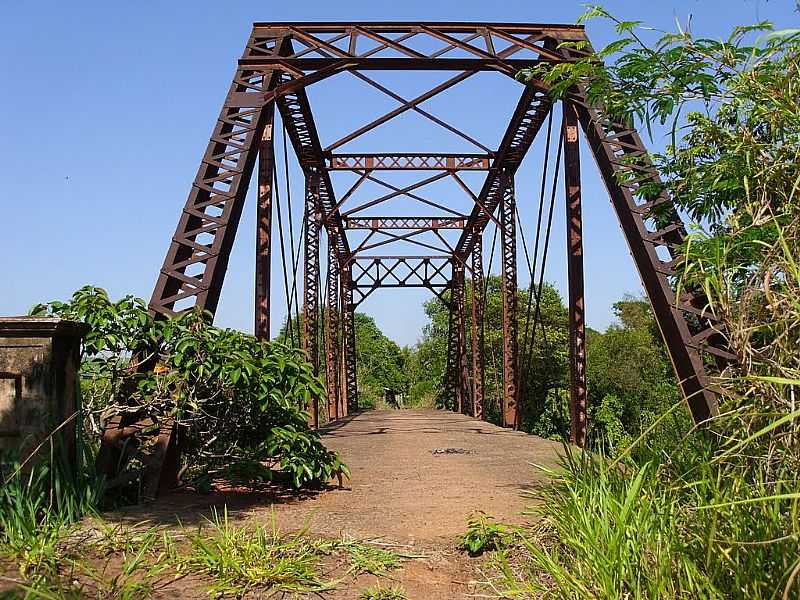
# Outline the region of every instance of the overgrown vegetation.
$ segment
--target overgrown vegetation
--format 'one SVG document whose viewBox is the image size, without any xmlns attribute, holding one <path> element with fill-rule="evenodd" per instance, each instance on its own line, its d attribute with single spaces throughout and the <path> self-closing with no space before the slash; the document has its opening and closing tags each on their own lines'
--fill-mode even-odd
<svg viewBox="0 0 800 600">
<path fill-rule="evenodd" d="M 142 300 L 128 296 L 113 303 L 104 290 L 88 286 L 77 291 L 69 302 L 53 302 L 33 308 L 33 314 L 48 314 L 84 322 L 91 327 L 84 340 L 81 368 L 85 432 L 95 443 L 102 430 L 101 423 L 115 415 L 137 410 L 158 420 L 173 419 L 180 427 L 180 444 L 185 461 L 183 478 L 205 487 L 212 480 L 223 478 L 246 482 L 280 479 L 296 487 L 322 482 L 347 470 L 336 454 L 327 450 L 310 426 L 306 407 L 313 396 L 322 396 L 325 390 L 300 351 L 276 342 L 264 342 L 234 330 L 212 327 L 206 314 L 193 310 L 170 319 L 156 320 L 148 312 Z"/>
<path fill-rule="evenodd" d="M 385 587 L 378 585 L 371 586 L 363 590 L 360 595 L 361 600 L 406 600 L 407 596 L 403 587 L 398 585 L 392 585 Z"/>
<path fill-rule="evenodd" d="M 651 132 L 667 126 L 670 144 L 652 158 L 665 177 L 663 187 L 695 222 L 684 249 L 676 290 L 703 289 L 739 361 L 713 382 L 721 392 L 720 413 L 698 431 L 674 416 L 684 409 L 681 401 L 660 415 L 635 440 L 606 429 L 605 436 L 615 458 L 567 455 L 562 470 L 551 473 L 555 483 L 539 498 L 540 525 L 519 535 L 512 548 L 496 553 L 496 578 L 490 583 L 502 597 L 607 598 L 786 598 L 799 596 L 800 542 L 797 517 L 800 498 L 797 391 L 800 381 L 800 265 L 798 258 L 800 214 L 800 109 L 799 98 L 800 31 L 773 32 L 767 24 L 736 29 L 726 41 L 703 39 L 683 30 L 647 44 L 638 23 L 616 20 L 600 7 L 591 7 L 586 16 L 612 19 L 621 38 L 599 53 L 610 65 L 591 59 L 522 74 L 543 79 L 558 98 L 575 85 L 584 86 L 590 98 L 603 101 L 613 117 L 641 123 Z M 617 332 L 604 342 L 589 344 L 590 370 L 603 370 L 604 354 L 618 351 Z M 611 373 L 608 392 L 592 374 L 593 394 L 604 394 L 595 416 L 626 383 L 625 373 Z M 639 188 L 645 201 L 663 190 L 660 185 Z M 646 370 L 638 370 L 635 377 L 647 379 Z M 669 389 L 656 405 L 670 398 Z"/>
<path fill-rule="evenodd" d="M 206 592 L 211 598 L 311 594 L 320 596 L 344 585 L 353 585 L 357 577 L 365 573 L 383 577 L 402 567 L 403 560 L 414 556 L 394 552 L 386 547 L 378 547 L 365 540 L 316 538 L 303 529 L 291 534 L 283 532 L 275 525 L 234 523 L 224 511 L 213 515 L 196 529 L 150 526 L 145 522 L 134 526 L 112 525 L 97 520 L 60 538 L 46 568 L 39 565 L 34 578 L 31 571 L 22 576 L 18 586 L 7 592 L 14 598 L 90 598 L 119 600 L 149 598 L 157 592 L 184 595 L 187 582 L 193 594 Z M 401 587 L 377 585 L 373 588 L 380 598 L 390 598 Z"/>
<path fill-rule="evenodd" d="M 78 464 L 69 464 L 60 448 L 63 441 L 58 431 L 41 445 L 35 457 L 0 457 L 0 558 L 13 563 L 25 584 L 43 595 L 64 566 L 64 540 L 74 533 L 74 524 L 84 516 L 101 510 L 109 502 L 138 500 L 140 463 L 132 459 L 127 465 L 133 486 L 115 488 L 113 496 L 106 498 L 106 480 L 93 471 L 104 422 L 134 410 L 161 423 L 168 420 L 177 424 L 182 455 L 181 481 L 204 491 L 219 479 L 242 486 L 276 481 L 296 488 L 319 485 L 348 472 L 338 455 L 324 448 L 318 433 L 310 428 L 305 410 L 310 398 L 324 391 L 301 352 L 278 343 L 267 343 L 235 331 L 212 328 L 206 315 L 193 311 L 168 320 L 153 320 L 143 301 L 129 296 L 113 303 L 104 290 L 88 286 L 78 290 L 68 302 L 53 302 L 33 308 L 32 314 L 57 316 L 86 323 L 90 328 L 83 341 L 80 373 L 82 402 L 78 415 Z"/>
</svg>

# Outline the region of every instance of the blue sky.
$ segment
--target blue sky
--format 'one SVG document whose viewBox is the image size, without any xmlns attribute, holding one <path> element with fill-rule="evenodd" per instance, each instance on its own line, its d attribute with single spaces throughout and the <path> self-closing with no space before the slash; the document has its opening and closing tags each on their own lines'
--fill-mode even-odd
<svg viewBox="0 0 800 600">
<path fill-rule="evenodd" d="M 583 12 L 582 2 L 438 0 L 306 2 L 173 1 L 105 2 L 0 2 L 0 121 L 4 135 L 0 158 L 5 174 L 0 196 L 3 214 L 0 314 L 22 314 L 37 302 L 64 298 L 86 282 L 107 288 L 114 298 L 129 292 L 148 299 L 194 174 L 253 21 L 382 20 L 572 22 Z M 586 269 L 587 323 L 600 330 L 612 321 L 611 304 L 625 293 L 641 293 L 639 280 L 590 156 L 584 152 L 584 214 Z M 617 0 L 604 3 L 614 14 L 668 30 L 691 15 L 694 31 L 713 37 L 721 37 L 735 25 L 769 18 L 780 28 L 798 26 L 794 0 L 681 0 L 642 2 Z M 481 79 L 469 84 L 461 101 L 445 95 L 422 106 L 464 128 L 480 140 L 496 144 L 515 98 L 512 81 Z M 354 81 L 336 79 L 309 91 L 324 144 L 396 105 Z M 217 324 L 252 331 L 254 208 L 249 196 L 223 292 Z M 415 342 L 425 321 L 421 303 L 431 295 L 421 290 L 378 291 L 358 309 L 375 317 L 380 327 L 401 345 Z M 467 150 L 450 138 L 409 119 L 392 128 L 388 126 L 361 140 L 353 150 L 403 150 L 402 141 L 428 142 L 431 150 Z M 518 177 L 518 199 L 523 223 L 531 230 L 538 194 L 539 166 L 534 159 L 523 164 Z M 564 224 L 557 214 L 547 279 L 564 291 Z M 273 263 L 274 331 L 285 314 L 279 262 Z M 400 78 L 396 89 L 410 94 L 447 77 L 428 75 Z M 613 39 L 613 32 L 605 24 L 591 23 L 587 30 L 597 48 Z M 300 214 L 302 186 L 292 164 L 295 215 Z M 429 195 L 445 198 L 452 192 L 433 187 Z M 520 284 L 527 285 L 528 278 L 520 260 Z"/>
</svg>

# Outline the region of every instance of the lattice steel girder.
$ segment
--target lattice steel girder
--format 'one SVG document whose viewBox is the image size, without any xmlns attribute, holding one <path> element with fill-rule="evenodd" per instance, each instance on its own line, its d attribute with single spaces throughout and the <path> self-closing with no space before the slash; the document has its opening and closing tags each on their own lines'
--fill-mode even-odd
<svg viewBox="0 0 800 600">
<path fill-rule="evenodd" d="M 444 403 L 444 407 L 457 412 L 461 412 L 462 407 L 459 393 L 458 370 L 458 351 L 457 318 L 456 313 L 457 309 L 452 292 L 446 304 L 448 311 L 447 349 L 444 383 L 444 388 L 446 395 Z"/>
<path fill-rule="evenodd" d="M 501 201 L 504 186 L 502 181 L 504 176 L 513 176 L 532 143 L 552 107 L 548 94 L 529 84 L 523 92 L 496 154 L 490 171 L 479 193 L 467 224 L 455 248 L 456 255 L 461 261 L 466 261 L 475 244 L 476 234 L 483 231 Z"/>
<path fill-rule="evenodd" d="M 450 256 L 371 256 L 355 257 L 351 262 L 353 270 L 351 284 L 354 288 L 393 287 L 422 287 L 429 288 L 433 287 L 446 288 L 450 285 L 451 275 L 445 271 L 449 266 Z"/>
<path fill-rule="evenodd" d="M 254 31 L 266 36 L 285 32 L 304 46 L 302 50 L 287 56 L 287 60 L 299 61 L 307 56 L 329 58 L 348 58 L 358 63 L 371 57 L 373 63 L 382 68 L 401 67 L 405 69 L 452 68 L 453 62 L 465 59 L 441 58 L 449 52 L 455 50 L 471 55 L 472 59 L 487 62 L 503 58 L 506 45 L 517 45 L 532 51 L 543 59 L 560 59 L 558 55 L 542 43 L 545 39 L 574 40 L 583 39 L 583 28 L 575 25 L 553 25 L 506 23 L 435 23 L 431 22 L 353 23 L 254 23 Z M 422 43 L 427 50 L 418 50 L 408 44 L 414 38 Z M 394 51 L 399 58 L 387 58 L 384 51 Z M 407 66 L 412 60 L 415 66 Z M 387 34 L 396 36 L 391 39 Z"/>
<path fill-rule="evenodd" d="M 215 313 L 235 235 L 242 212 L 247 189 L 255 164 L 259 144 L 270 114 L 264 99 L 265 93 L 281 83 L 278 72 L 271 69 L 261 71 L 239 66 L 235 74 L 170 244 L 149 305 L 152 313 L 169 316 L 188 307 L 187 302 Z M 277 56 L 279 52 L 290 50 L 286 36 L 258 36 L 254 33 L 249 40 L 243 56 Z M 244 96 L 251 101 L 242 102 Z M 176 303 L 183 304 L 176 309 Z"/>
<path fill-rule="evenodd" d="M 328 251 L 327 304 L 325 312 L 327 329 L 326 344 L 326 380 L 328 407 L 328 420 L 338 419 L 341 415 L 339 398 L 340 394 L 338 359 L 338 354 L 340 349 L 339 338 L 339 294 L 340 290 L 339 271 L 339 262 L 336 252 L 336 244 L 329 234 L 328 241 Z"/>
<path fill-rule="evenodd" d="M 465 219 L 461 218 L 439 217 L 349 217 L 344 219 L 344 229 L 366 229 L 370 230 L 391 229 L 432 230 L 445 229 L 460 229 L 464 227 L 465 223 Z"/>
<path fill-rule="evenodd" d="M 430 154 L 408 153 L 386 153 L 382 154 L 335 154 L 327 157 L 328 170 L 446 170 L 450 171 L 469 170 L 475 171 L 488 170 L 490 166 L 491 156 L 475 154 Z"/>
<path fill-rule="evenodd" d="M 303 346 L 312 365 L 315 375 L 319 372 L 318 328 L 319 324 L 319 286 L 320 266 L 319 247 L 320 225 L 321 216 L 318 212 L 320 183 L 321 179 L 318 172 L 313 170 L 307 175 L 306 184 L 305 202 L 304 285 L 304 307 L 303 311 L 304 327 Z M 309 408 L 314 427 L 319 427 L 319 398 L 314 396 Z"/>
<path fill-rule="evenodd" d="M 588 411 L 586 359 L 585 307 L 582 231 L 581 177 L 577 114 L 573 105 L 567 101 L 563 103 L 564 124 L 562 134 L 565 138 L 563 143 L 566 204 L 568 283 L 568 306 L 569 330 L 571 442 L 583 448 L 586 444 Z"/>
<path fill-rule="evenodd" d="M 345 262 L 340 268 L 342 303 L 343 357 L 343 376 L 344 392 L 343 397 L 346 403 L 346 409 L 343 414 L 358 410 L 357 362 L 355 330 L 355 306 L 353 300 L 353 293 L 351 267 L 351 262 Z"/>
<path fill-rule="evenodd" d="M 483 270 L 483 252 L 481 235 L 479 232 L 472 253 L 471 336 L 472 364 L 472 373 L 473 417 L 484 419 L 485 373 L 484 348 L 484 320 L 485 284 Z"/>
<path fill-rule="evenodd" d="M 458 411 L 464 414 L 472 414 L 474 407 L 473 399 L 470 392 L 469 379 L 466 351 L 466 310 L 464 264 L 454 259 L 452 269 L 453 275 L 451 293 L 451 301 L 454 306 L 455 347 L 456 351 L 455 367 L 456 371 L 455 375 L 457 383 L 456 387 L 458 402 Z"/>
<path fill-rule="evenodd" d="M 272 204 L 274 157 L 274 104 L 266 108 L 267 114 L 266 123 L 259 148 L 257 224 L 256 243 L 255 278 L 255 316 L 254 333 L 257 338 L 269 340 L 270 334 L 270 297 L 271 281 Z"/>
<path fill-rule="evenodd" d="M 351 288 L 360 295 L 355 301 L 356 306 L 379 288 L 425 288 L 435 293 L 439 298 L 444 300 L 443 292 L 451 286 L 452 275 L 450 271 L 452 257 L 447 255 L 423 256 L 410 255 L 412 256 L 354 256 L 349 263 L 352 269 Z"/>
<path fill-rule="evenodd" d="M 503 381 L 502 410 L 503 426 L 518 428 L 521 416 L 518 406 L 517 379 L 518 355 L 517 298 L 516 229 L 516 220 L 515 197 L 513 175 L 506 172 L 502 176 L 500 186 L 500 205 L 502 277 L 501 285 L 503 322 Z"/>
</svg>

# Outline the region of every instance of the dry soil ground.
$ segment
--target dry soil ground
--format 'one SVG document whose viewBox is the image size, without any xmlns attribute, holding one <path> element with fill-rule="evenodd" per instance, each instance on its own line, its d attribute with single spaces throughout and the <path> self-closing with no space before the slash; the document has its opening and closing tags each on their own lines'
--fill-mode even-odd
<svg viewBox="0 0 800 600">
<path fill-rule="evenodd" d="M 377 539 L 402 545 L 405 552 L 426 556 L 406 562 L 404 568 L 391 577 L 404 586 L 410 599 L 431 600 L 462 598 L 477 591 L 469 582 L 479 579 L 480 562 L 456 551 L 456 539 L 465 531 L 465 519 L 472 511 L 481 510 L 505 522 L 524 523 L 523 510 L 533 501 L 524 493 L 542 484 L 546 479 L 531 464 L 555 466 L 561 445 L 522 433 L 510 431 L 454 413 L 431 410 L 365 411 L 323 430 L 325 445 L 339 452 L 352 471 L 352 478 L 342 486 L 304 497 L 277 498 L 256 493 L 219 492 L 206 496 L 176 493 L 159 500 L 155 505 L 128 510 L 114 517 L 123 521 L 149 520 L 173 524 L 178 518 L 184 525 L 200 521 L 212 505 L 227 505 L 232 515 L 240 522 L 274 521 L 284 530 L 292 531 L 309 524 L 311 534 L 327 537 L 351 536 L 362 539 Z M 363 577 L 326 598 L 358 598 L 359 591 L 372 582 L 370 577 Z M 177 597 L 194 597 L 185 586 Z M 164 597 L 175 597 L 175 590 Z"/>
</svg>

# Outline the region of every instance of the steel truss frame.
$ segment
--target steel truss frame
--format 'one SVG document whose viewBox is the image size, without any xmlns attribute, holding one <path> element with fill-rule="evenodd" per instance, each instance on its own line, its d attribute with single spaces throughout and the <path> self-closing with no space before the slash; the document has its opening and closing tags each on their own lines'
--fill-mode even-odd
<svg viewBox="0 0 800 600">
<path fill-rule="evenodd" d="M 450 405 L 481 417 L 484 411 L 482 234 L 491 221 L 501 232 L 503 316 L 503 368 L 502 421 L 508 427 L 518 427 L 521 415 L 518 393 L 516 222 L 514 175 L 553 106 L 545 86 L 535 81 L 521 87 L 521 96 L 498 148 L 489 148 L 420 105 L 483 70 L 513 77 L 523 68 L 574 60 L 592 50 L 578 51 L 562 42 L 588 41 L 581 26 L 504 23 L 255 23 L 169 247 L 149 307 L 156 315 L 169 315 L 194 305 L 215 312 L 256 156 L 260 154 L 257 259 L 256 334 L 266 338 L 269 330 L 269 276 L 272 169 L 272 114 L 276 106 L 306 179 L 304 278 L 305 349 L 318 369 L 319 230 L 326 229 L 330 246 L 328 256 L 326 375 L 328 379 L 328 413 L 335 417 L 357 408 L 354 309 L 368 296 L 381 287 L 422 287 L 431 290 L 448 303 L 450 315 L 447 387 Z M 704 311 L 704 297 L 695 291 L 676 298 L 671 285 L 678 248 L 686 231 L 667 194 L 643 202 L 636 190 L 659 178 L 636 131 L 607 117 L 600 105 L 589 103 L 583 88 L 575 87 L 566 99 L 565 181 L 568 211 L 570 328 L 573 441 L 583 444 L 586 425 L 583 281 L 577 124 L 582 128 L 601 173 L 695 420 L 701 422 L 716 412 L 716 398 L 708 386 L 706 354 L 720 361 L 733 360 L 716 321 Z M 399 106 L 323 148 L 320 142 L 305 89 L 339 73 L 349 73 L 398 102 Z M 336 152 L 340 147 L 409 110 L 456 135 L 476 149 L 460 154 L 421 152 L 354 154 Z M 366 75 L 370 70 L 437 70 L 458 73 L 426 92 L 407 99 Z M 357 214 L 403 195 L 447 213 L 447 217 L 368 217 Z M 468 216 L 420 195 L 419 188 L 446 177 L 456 181 L 473 203 Z M 434 232 L 448 248 L 434 256 L 367 256 L 366 251 L 403 240 L 438 252 L 444 249 L 416 239 L 423 232 Z M 412 185 L 399 188 L 375 176 L 381 170 L 429 171 L 433 174 Z M 356 190 L 368 180 L 390 190 L 383 196 L 344 210 Z M 342 170 L 358 174 L 358 180 L 337 200 L 329 173 Z M 471 377 L 467 360 L 465 272 L 471 271 Z M 485 171 L 486 179 L 477 195 L 462 182 L 459 171 Z M 369 231 L 357 248 L 350 248 L 347 232 L 356 228 Z M 437 231 L 460 229 L 458 241 L 451 247 Z M 651 210 L 658 208 L 658 226 L 654 226 Z M 319 417 L 317 404 L 311 407 L 315 425 Z M 339 343 L 337 318 L 340 314 L 342 333 Z M 341 368 L 334 363 L 341 353 Z"/>
</svg>

